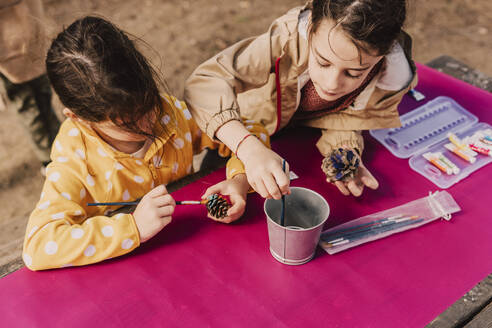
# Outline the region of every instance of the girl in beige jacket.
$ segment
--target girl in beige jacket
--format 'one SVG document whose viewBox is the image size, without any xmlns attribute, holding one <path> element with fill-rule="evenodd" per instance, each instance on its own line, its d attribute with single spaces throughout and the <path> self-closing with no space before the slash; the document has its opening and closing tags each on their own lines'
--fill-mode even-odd
<svg viewBox="0 0 492 328">
<path fill-rule="evenodd" d="M 199 126 L 212 138 L 218 138 L 234 150 L 247 133 L 241 122 L 241 116 L 258 121 L 265 125 L 270 135 L 292 123 L 321 129 L 322 135 L 316 145 L 328 163 L 341 148 L 353 154 L 362 154 L 363 144 L 361 130 L 397 127 L 400 123 L 397 107 L 404 94 L 416 84 L 416 72 L 411 56 L 411 38 L 401 30 L 406 14 L 404 0 L 315 0 L 293 10 L 274 21 L 266 33 L 236 43 L 199 66 L 185 83 L 185 99 Z M 289 191 L 289 180 L 282 170 L 280 156 L 265 147 L 255 138 L 249 138 L 240 144 L 237 154 L 245 166 L 249 183 L 264 197 L 278 198 Z M 343 194 L 361 195 L 364 187 L 377 188 L 378 182 L 357 158 L 358 168 L 345 175 L 337 176 L 326 170 L 328 181 L 334 183 Z"/>
<path fill-rule="evenodd" d="M 54 143 L 51 155 L 52 161 L 47 170 L 47 178 L 39 201 L 29 219 L 24 243 L 23 258 L 27 267 L 33 270 L 85 265 L 128 253 L 152 237 L 171 221 L 176 202 L 163 185 L 192 173 L 193 155 L 206 147 L 217 149 L 222 156 L 230 156 L 230 151 L 224 145 L 213 141 L 200 131 L 184 103 L 169 95 L 162 97 L 159 93 L 157 75 L 126 34 L 107 21 L 93 17 L 86 17 L 75 22 L 57 36 L 48 52 L 46 63 L 49 77 L 54 89 L 65 106 L 64 114 L 69 117 L 62 125 Z M 227 164 L 228 179 L 210 188 L 205 196 L 212 190 L 229 196 L 233 205 L 221 222 L 230 222 L 238 218 L 244 211 L 246 195 L 250 187 L 245 177 L 243 164 L 233 155 Z M 110 215 L 115 206 L 87 206 L 92 202 L 129 202 L 141 199 L 133 214 Z M 267 131 L 258 124 L 250 123 L 250 132 L 269 145 Z"/>
</svg>

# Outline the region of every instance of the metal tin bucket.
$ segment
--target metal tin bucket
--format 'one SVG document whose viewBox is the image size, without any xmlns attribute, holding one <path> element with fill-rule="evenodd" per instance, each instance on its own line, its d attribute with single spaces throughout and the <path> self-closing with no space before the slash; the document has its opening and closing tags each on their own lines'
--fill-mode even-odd
<svg viewBox="0 0 492 328">
<path fill-rule="evenodd" d="M 329 215 L 329 206 L 325 199 L 319 194 L 311 190 L 300 187 L 291 187 L 291 194 L 285 196 L 285 205 L 284 226 L 280 225 L 281 208 L 282 204 L 281 200 L 267 199 L 264 204 L 264 210 L 267 217 L 267 221 L 270 247 L 270 251 L 273 257 L 282 263 L 292 265 L 298 265 L 306 263 L 314 257 L 315 252 L 323 226 Z"/>
</svg>

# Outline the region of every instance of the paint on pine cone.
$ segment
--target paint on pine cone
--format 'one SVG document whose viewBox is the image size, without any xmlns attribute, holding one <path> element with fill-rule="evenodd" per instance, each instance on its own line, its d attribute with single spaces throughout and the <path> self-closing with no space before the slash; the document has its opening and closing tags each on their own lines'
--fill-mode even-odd
<svg viewBox="0 0 492 328">
<path fill-rule="evenodd" d="M 225 198 L 218 194 L 213 194 L 209 196 L 208 195 L 208 200 L 206 206 L 209 213 L 213 216 L 219 219 L 221 219 L 227 216 L 227 212 L 230 207 L 230 206 L 229 202 Z"/>
<path fill-rule="evenodd" d="M 340 148 L 335 150 L 328 156 L 324 158 L 321 168 L 326 175 L 330 182 L 349 179 L 354 177 L 358 169 L 359 165 L 359 158 L 355 155 L 353 151 L 346 149 Z"/>
</svg>

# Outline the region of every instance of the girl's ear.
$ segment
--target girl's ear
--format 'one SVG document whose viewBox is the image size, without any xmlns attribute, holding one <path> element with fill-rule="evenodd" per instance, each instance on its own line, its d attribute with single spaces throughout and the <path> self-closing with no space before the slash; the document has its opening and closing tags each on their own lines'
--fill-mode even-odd
<svg viewBox="0 0 492 328">
<path fill-rule="evenodd" d="M 63 113 L 66 117 L 71 119 L 76 120 L 78 119 L 77 115 L 70 110 L 71 109 L 65 108 L 64 108 L 62 112 L 63 112 Z"/>
</svg>

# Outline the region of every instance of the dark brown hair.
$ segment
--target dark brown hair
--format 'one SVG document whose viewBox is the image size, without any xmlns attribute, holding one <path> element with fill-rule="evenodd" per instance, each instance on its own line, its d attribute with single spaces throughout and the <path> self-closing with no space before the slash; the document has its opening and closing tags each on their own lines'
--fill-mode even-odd
<svg viewBox="0 0 492 328">
<path fill-rule="evenodd" d="M 405 0 L 313 0 L 311 7 L 312 11 L 310 33 L 310 37 L 316 32 L 323 19 L 327 18 L 335 21 L 336 26 L 340 26 L 347 35 L 354 43 L 360 52 L 362 50 L 367 53 L 379 56 L 387 54 L 398 37 L 400 33 L 406 17 L 406 4 Z"/>
<path fill-rule="evenodd" d="M 159 89 L 166 86 L 155 70 L 147 60 L 136 48 L 134 43 L 127 34 L 108 21 L 98 17 L 87 16 L 76 21 L 60 33 L 53 41 L 47 54 L 46 63 L 48 77 L 61 102 L 82 119 L 92 122 L 98 122 L 109 120 L 125 130 L 143 135 L 153 139 L 154 135 L 144 131 L 139 125 L 143 119 L 148 118 L 153 111 L 157 118 L 161 117 L 164 111 Z"/>
</svg>

